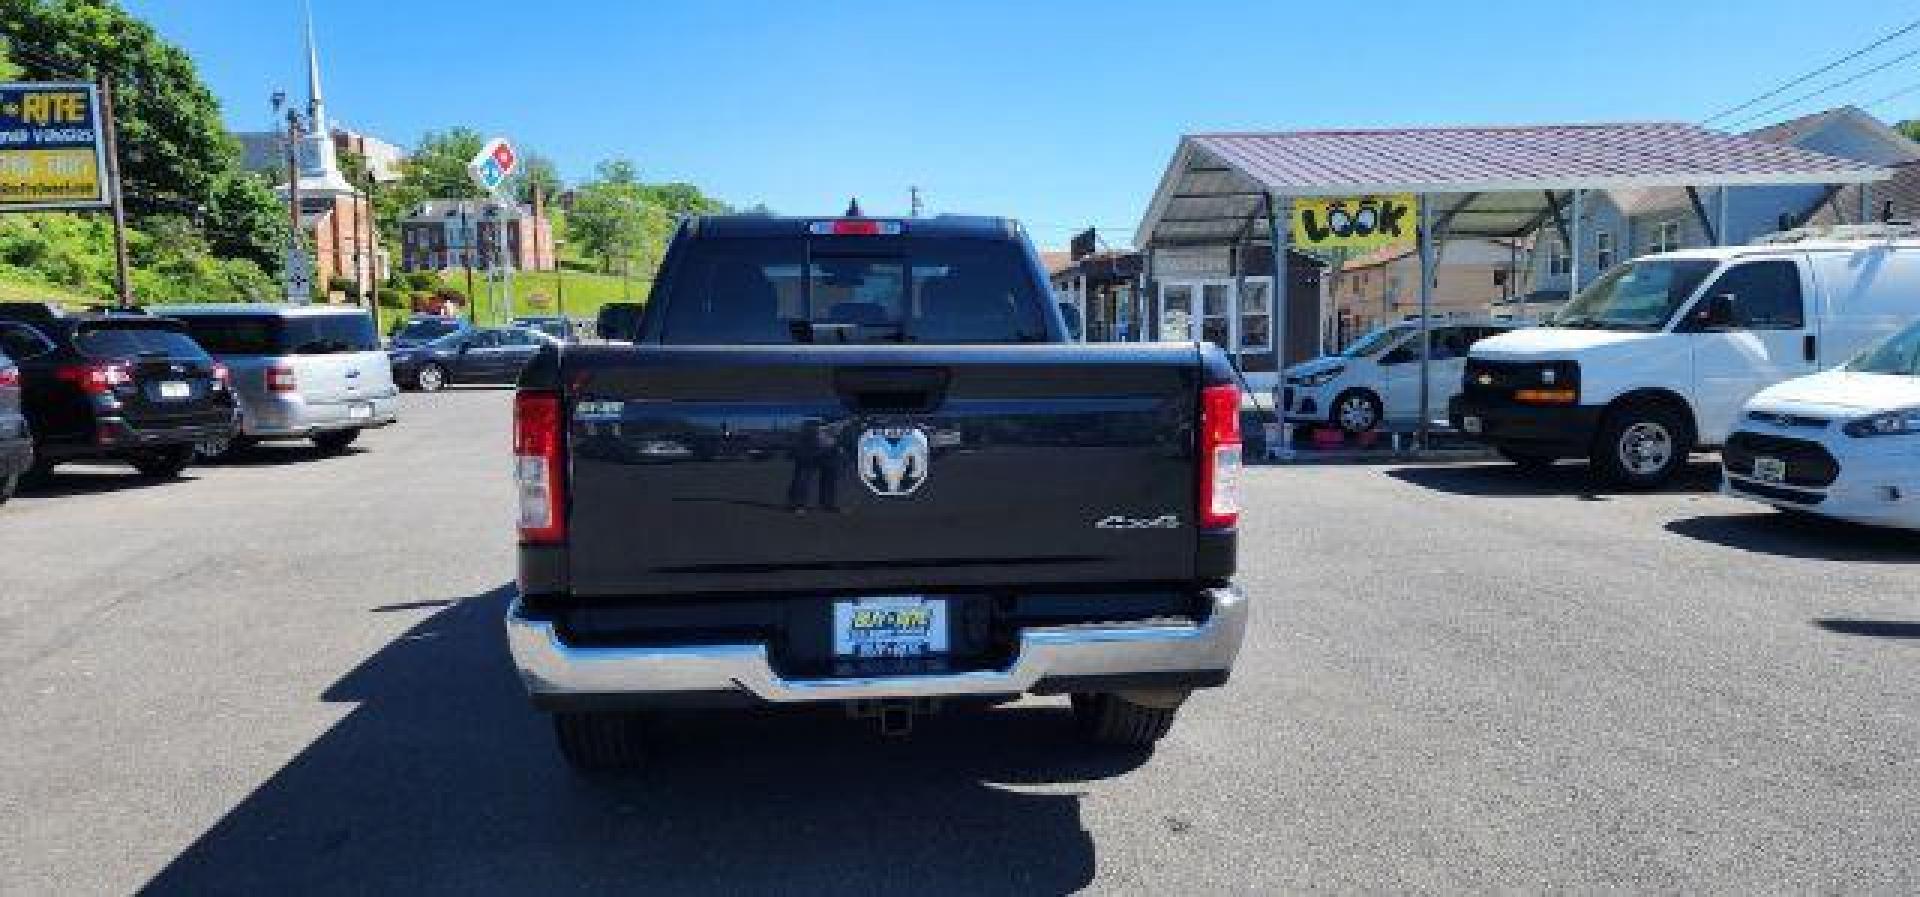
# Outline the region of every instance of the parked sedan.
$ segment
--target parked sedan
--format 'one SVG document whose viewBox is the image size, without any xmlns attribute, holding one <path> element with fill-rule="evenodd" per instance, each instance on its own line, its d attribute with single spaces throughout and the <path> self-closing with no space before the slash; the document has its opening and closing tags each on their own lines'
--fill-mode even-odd
<svg viewBox="0 0 1920 897">
<path fill-rule="evenodd" d="M 396 346 L 390 350 L 393 381 L 406 387 L 431 392 L 455 383 L 485 383 L 508 384 L 516 382 L 522 367 L 544 346 L 559 344 L 553 337 L 529 327 L 487 327 L 458 331 L 418 346 Z"/>
<path fill-rule="evenodd" d="M 1916 321 L 1837 369 L 1784 382 L 1759 392 L 1747 406 L 1741 422 L 1723 447 L 1724 491 L 1732 496 L 1759 501 L 1782 509 L 1871 524 L 1920 529 L 1920 323 Z"/>
<path fill-rule="evenodd" d="M 9 330 L 0 329 L 0 503 L 5 503 L 14 493 L 20 478 L 31 466 L 33 455 L 30 431 L 22 408 L 19 369 L 5 352 Z"/>
</svg>

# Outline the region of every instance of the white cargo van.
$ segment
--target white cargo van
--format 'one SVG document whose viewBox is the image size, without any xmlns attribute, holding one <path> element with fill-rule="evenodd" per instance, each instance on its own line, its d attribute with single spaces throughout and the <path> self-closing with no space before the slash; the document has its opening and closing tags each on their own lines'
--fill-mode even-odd
<svg viewBox="0 0 1920 897">
<path fill-rule="evenodd" d="M 1450 416 L 1455 426 L 1524 466 L 1543 466 L 1561 458 L 1590 458 L 1597 473 L 1621 486 L 1650 487 L 1670 479 L 1694 449 L 1719 447 L 1734 428 L 1748 399 L 1771 385 L 1841 364 L 1920 314 L 1920 237 L 1885 237 L 1699 249 L 1646 256 L 1612 269 L 1567 304 L 1546 327 L 1517 331 L 1474 344 Z"/>
</svg>

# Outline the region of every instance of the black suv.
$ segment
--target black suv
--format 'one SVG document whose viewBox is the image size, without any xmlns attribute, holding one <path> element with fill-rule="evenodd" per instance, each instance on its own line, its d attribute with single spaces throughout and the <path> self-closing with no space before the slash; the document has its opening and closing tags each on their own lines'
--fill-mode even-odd
<svg viewBox="0 0 1920 897">
<path fill-rule="evenodd" d="M 34 473 L 44 474 L 61 461 L 98 458 L 124 459 L 146 476 L 173 477 L 190 462 L 195 443 L 233 435 L 236 404 L 225 367 L 214 360 L 188 335 L 180 321 L 140 315 L 68 315 L 56 309 L 9 304 L 0 308 L 0 349 L 18 365 L 25 415 L 34 436 Z"/>
</svg>

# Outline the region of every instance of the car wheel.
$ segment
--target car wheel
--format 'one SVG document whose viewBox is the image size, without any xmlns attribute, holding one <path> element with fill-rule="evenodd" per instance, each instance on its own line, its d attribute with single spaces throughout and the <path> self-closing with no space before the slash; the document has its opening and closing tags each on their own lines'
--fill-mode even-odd
<svg viewBox="0 0 1920 897">
<path fill-rule="evenodd" d="M 1592 458 L 1596 473 L 1614 485 L 1632 489 L 1652 489 L 1670 481 L 1686 461 L 1692 449 L 1692 437 L 1688 423 L 1682 415 L 1669 406 L 1657 404 L 1636 404 L 1619 409 L 1608 415 L 1596 437 Z"/>
<path fill-rule="evenodd" d="M 1370 432 L 1379 426 L 1384 414 L 1382 404 L 1378 397 L 1368 390 L 1352 389 L 1341 393 L 1335 400 L 1331 412 L 1332 422 L 1348 435 L 1359 435 Z"/>
<path fill-rule="evenodd" d="M 1497 453 L 1505 460 L 1528 472 L 1537 472 L 1549 469 L 1559 460 L 1557 456 L 1546 454 L 1540 454 L 1507 448 L 1497 448 Z"/>
<path fill-rule="evenodd" d="M 1094 744 L 1121 747 L 1151 747 L 1169 732 L 1185 695 L 1149 704 L 1137 702 L 1114 693 L 1074 693 L 1071 698 L 1076 727 L 1083 738 Z"/>
<path fill-rule="evenodd" d="M 178 476 L 191 461 L 194 455 L 194 445 L 182 445 L 158 449 L 142 450 L 131 455 L 128 459 L 138 472 L 147 477 L 165 479 Z"/>
<path fill-rule="evenodd" d="M 16 493 L 22 474 L 16 472 L 0 478 L 0 505 L 4 505 Z"/>
<path fill-rule="evenodd" d="M 555 735 L 561 754 L 570 767 L 578 772 L 589 773 L 636 769 L 643 765 L 646 753 L 646 732 L 645 717 L 635 713 L 595 712 L 558 712 L 553 714 Z"/>
<path fill-rule="evenodd" d="M 342 430 L 330 431 L 316 434 L 312 437 L 312 441 L 321 452 L 328 454 L 336 454 L 342 452 L 357 439 L 360 433 L 359 429 Z"/>
<path fill-rule="evenodd" d="M 442 366 L 432 363 L 428 363 L 420 366 L 414 377 L 414 385 L 423 392 L 432 392 L 442 390 L 447 385 L 447 376 L 446 371 Z"/>
</svg>

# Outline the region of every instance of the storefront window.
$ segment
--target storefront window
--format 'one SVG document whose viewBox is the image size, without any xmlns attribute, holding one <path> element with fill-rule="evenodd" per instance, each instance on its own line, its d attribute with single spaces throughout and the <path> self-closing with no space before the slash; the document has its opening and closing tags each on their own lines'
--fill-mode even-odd
<svg viewBox="0 0 1920 897">
<path fill-rule="evenodd" d="M 1246 350 L 1266 350 L 1271 348 L 1271 307 L 1267 283 L 1250 281 L 1244 284 L 1240 305 L 1241 349 Z"/>
<path fill-rule="evenodd" d="M 1231 310 L 1229 300 L 1229 287 L 1224 284 L 1206 284 L 1202 286 L 1203 314 L 1203 331 L 1201 339 L 1224 348 L 1231 348 Z"/>
<path fill-rule="evenodd" d="M 1193 300 L 1193 286 L 1185 284 L 1169 284 L 1162 288 L 1162 317 L 1160 339 L 1174 341 L 1191 339 L 1191 323 Z"/>
</svg>

